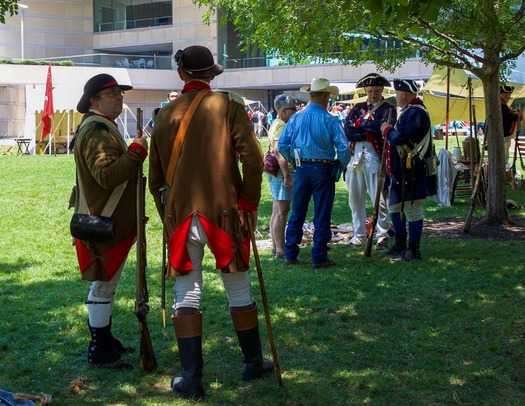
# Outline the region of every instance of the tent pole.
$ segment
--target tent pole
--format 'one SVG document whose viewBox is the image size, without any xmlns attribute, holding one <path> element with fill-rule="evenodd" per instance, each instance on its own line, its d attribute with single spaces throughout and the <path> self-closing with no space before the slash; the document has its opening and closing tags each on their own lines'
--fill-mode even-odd
<svg viewBox="0 0 525 406">
<path fill-rule="evenodd" d="M 469 102 L 469 112 L 470 128 L 471 130 L 469 147 L 470 151 L 470 159 L 471 185 L 474 185 L 475 177 L 475 173 L 474 175 L 475 170 L 474 145 L 474 139 L 472 131 L 472 119 L 473 121 L 472 111 L 473 107 L 472 102 L 472 80 L 469 74 L 468 80 Z M 479 166 L 483 163 L 478 163 Z M 477 143 L 477 137 L 476 140 Z M 477 161 L 477 156 L 476 159 Z"/>
<path fill-rule="evenodd" d="M 447 67 L 447 88 L 446 95 L 447 93 L 446 100 L 446 115 L 445 122 L 446 120 L 445 140 L 445 149 L 448 150 L 448 145 L 449 125 L 449 108 L 450 88 L 450 67 Z"/>
<path fill-rule="evenodd" d="M 66 113 L 68 114 L 67 119 L 67 135 L 66 140 L 67 138 L 66 154 L 69 155 L 70 153 L 69 149 L 70 141 L 70 133 L 71 125 L 70 127 L 71 121 L 71 110 L 70 110 Z"/>
</svg>

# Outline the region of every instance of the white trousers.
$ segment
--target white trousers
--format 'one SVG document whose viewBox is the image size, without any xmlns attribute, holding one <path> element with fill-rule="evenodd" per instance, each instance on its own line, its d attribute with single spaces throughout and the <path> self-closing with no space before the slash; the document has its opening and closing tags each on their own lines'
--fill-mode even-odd
<svg viewBox="0 0 525 406">
<path fill-rule="evenodd" d="M 194 270 L 176 278 L 176 283 L 174 289 L 174 302 L 173 309 L 184 308 L 189 308 L 200 309 L 200 304 L 202 297 L 203 274 L 202 276 L 203 267 L 202 264 L 204 256 L 204 248 L 208 241 L 203 228 L 197 216 L 193 215 L 192 221 L 186 244 Z M 254 303 L 251 288 L 250 280 L 248 272 L 243 272 L 225 273 L 221 272 L 224 287 L 228 297 L 230 307 L 242 307 Z"/>
<path fill-rule="evenodd" d="M 352 221 L 354 228 L 354 236 L 361 239 L 366 238 L 366 207 L 367 193 L 373 204 L 375 200 L 378 183 L 378 172 L 370 170 L 370 167 L 361 159 L 358 165 L 347 171 L 345 176 L 347 188 L 349 193 L 349 206 L 352 213 Z M 387 202 L 387 191 L 383 191 L 380 198 L 376 231 L 377 240 L 388 237 L 388 231 L 390 227 L 388 215 Z"/>
<path fill-rule="evenodd" d="M 413 201 L 405 202 L 403 209 L 405 215 L 408 222 L 413 222 L 423 220 L 424 217 L 423 212 L 422 204 L 423 200 L 419 199 Z M 401 213 L 401 203 L 397 203 L 389 207 L 390 213 Z"/>
</svg>

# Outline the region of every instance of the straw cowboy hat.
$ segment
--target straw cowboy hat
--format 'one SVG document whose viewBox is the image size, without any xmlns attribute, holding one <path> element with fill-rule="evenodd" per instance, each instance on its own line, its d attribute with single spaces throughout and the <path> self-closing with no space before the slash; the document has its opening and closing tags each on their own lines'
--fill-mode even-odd
<svg viewBox="0 0 525 406">
<path fill-rule="evenodd" d="M 331 86 L 329 80 L 324 78 L 314 78 L 309 86 L 307 85 L 300 88 L 300 92 L 301 91 L 308 93 L 319 92 L 323 92 L 330 93 L 330 97 L 333 98 L 339 96 L 339 90 L 337 86 Z"/>
</svg>

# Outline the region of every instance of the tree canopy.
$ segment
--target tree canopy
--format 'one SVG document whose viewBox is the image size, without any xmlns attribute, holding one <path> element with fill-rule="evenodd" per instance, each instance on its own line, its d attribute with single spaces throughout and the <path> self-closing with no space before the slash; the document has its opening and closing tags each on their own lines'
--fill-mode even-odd
<svg viewBox="0 0 525 406">
<path fill-rule="evenodd" d="M 18 5 L 17 1 L 13 0 L 0 0 L 0 23 L 4 24 L 5 22 L 5 17 L 8 12 L 10 16 L 11 16 L 18 13 Z"/>
<path fill-rule="evenodd" d="M 232 22 L 245 42 L 244 46 L 257 46 L 274 55 L 286 57 L 294 62 L 313 56 L 323 60 L 331 60 L 335 58 L 345 64 L 358 65 L 368 61 L 374 62 L 378 69 L 391 72 L 418 51 L 423 63 L 466 69 L 479 77 L 483 83 L 485 98 L 489 164 L 486 222 L 500 224 L 508 222 L 506 206 L 504 146 L 499 87 L 513 61 L 525 51 L 523 36 L 525 29 L 525 0 L 367 0 L 358 2 L 351 0 L 334 1 L 290 0 L 200 0 L 199 4 L 206 5 L 210 8 L 207 18 L 220 10 L 220 15 Z"/>
</svg>

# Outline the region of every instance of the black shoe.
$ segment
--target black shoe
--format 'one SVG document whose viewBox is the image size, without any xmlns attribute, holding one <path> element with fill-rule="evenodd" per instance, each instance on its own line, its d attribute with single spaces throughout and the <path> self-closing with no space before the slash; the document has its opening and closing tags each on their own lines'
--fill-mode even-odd
<svg viewBox="0 0 525 406">
<path fill-rule="evenodd" d="M 298 260 L 296 259 L 288 259 L 284 258 L 284 260 L 285 264 L 292 265 L 294 265 L 298 263 Z"/>
<path fill-rule="evenodd" d="M 420 260 L 422 259 L 420 254 L 419 251 L 414 251 L 411 249 L 407 249 L 400 254 L 396 256 L 394 256 L 390 259 L 394 262 L 407 261 L 416 260 Z"/>
<path fill-rule="evenodd" d="M 171 386 L 172 390 L 182 397 L 188 399 L 198 401 L 204 400 L 205 394 L 203 387 L 199 384 L 195 385 L 191 385 L 182 377 L 174 377 L 171 381 Z"/>
<path fill-rule="evenodd" d="M 274 371 L 274 363 L 269 360 L 263 360 L 262 365 L 255 367 L 248 364 L 246 365 L 244 370 L 242 374 L 242 380 L 246 382 L 257 379 L 261 378 L 265 374 L 270 373 Z"/>
<path fill-rule="evenodd" d="M 121 359 L 121 352 L 114 347 L 110 327 L 110 325 L 100 328 L 89 327 L 91 335 L 91 340 L 88 346 L 87 353 L 87 358 L 89 363 L 96 366 L 112 369 L 131 369 L 134 367 L 130 363 Z"/>
</svg>

